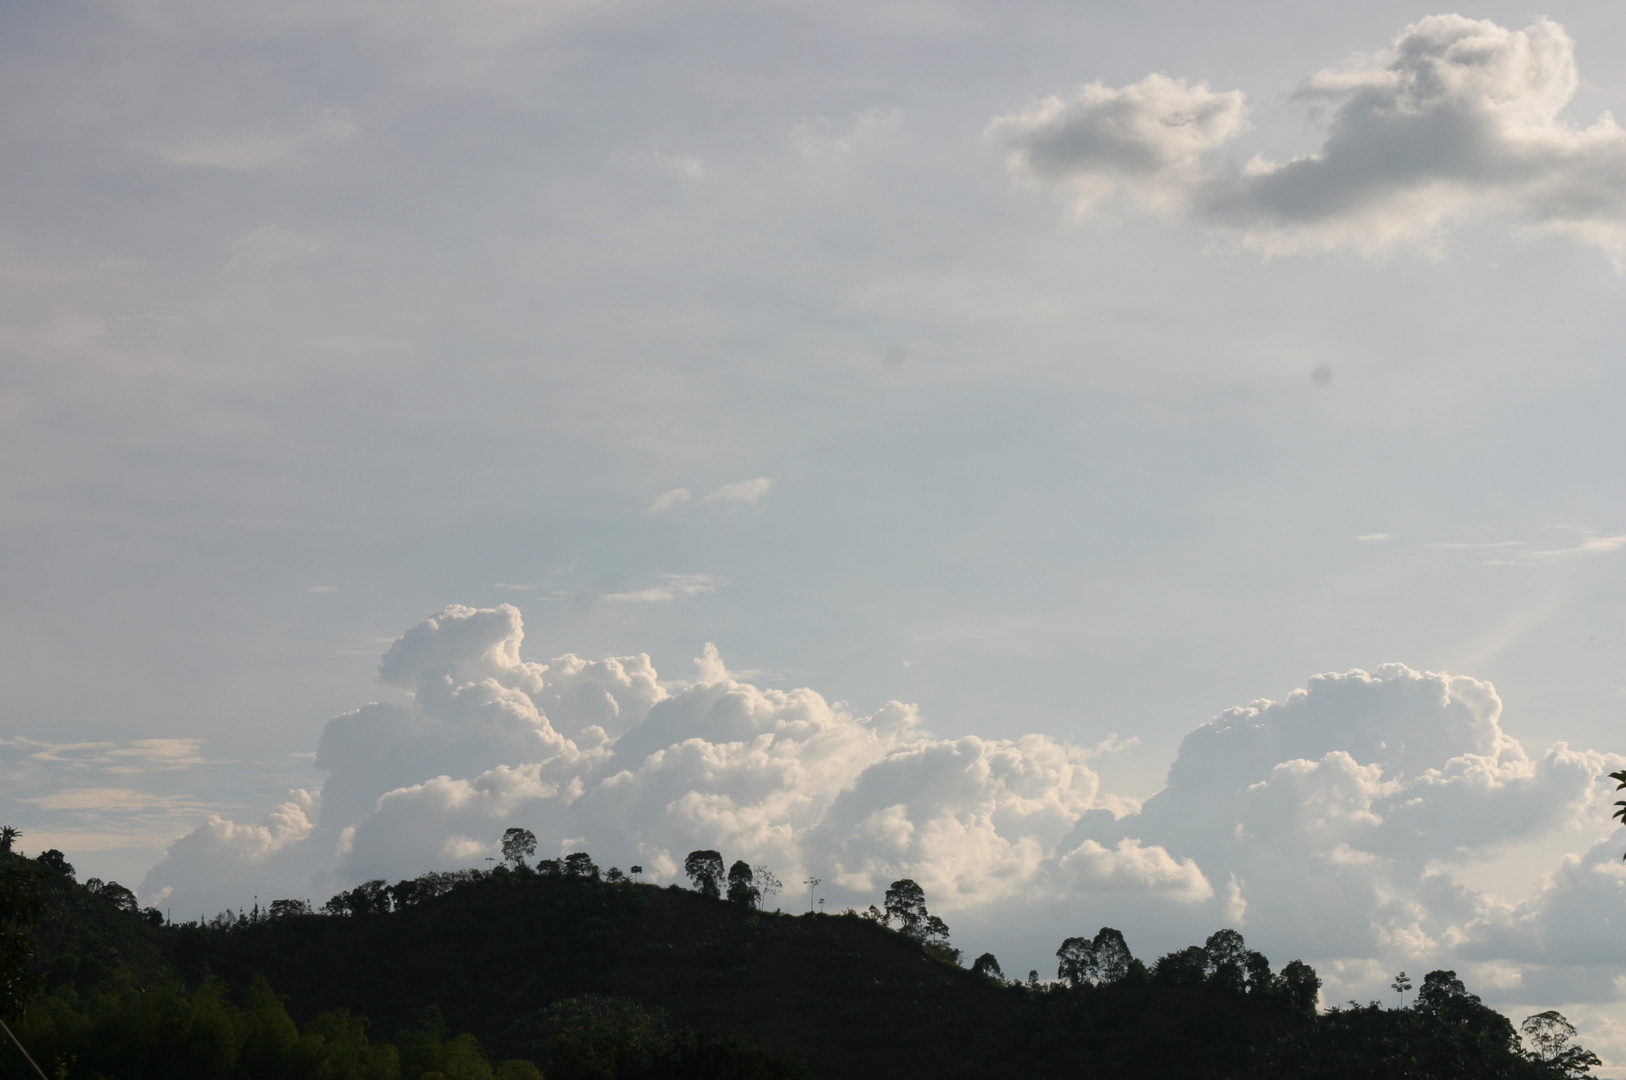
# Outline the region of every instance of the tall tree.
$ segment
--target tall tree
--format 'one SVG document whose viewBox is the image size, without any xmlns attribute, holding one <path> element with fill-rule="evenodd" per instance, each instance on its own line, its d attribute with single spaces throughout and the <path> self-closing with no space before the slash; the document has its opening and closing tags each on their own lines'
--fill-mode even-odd
<svg viewBox="0 0 1626 1080">
<path fill-rule="evenodd" d="M 949 938 L 949 929 L 942 919 L 928 912 L 923 889 L 913 879 L 901 879 L 892 883 L 885 893 L 882 920 L 889 924 L 896 919 L 900 933 L 917 943 L 946 946 Z"/>
<path fill-rule="evenodd" d="M 721 854 L 714 850 L 697 850 L 689 853 L 685 860 L 684 869 L 695 889 L 703 895 L 716 898 L 721 895 L 721 883 L 724 871 L 724 864 Z"/>
<path fill-rule="evenodd" d="M 1299 960 L 1288 962 L 1281 972 L 1278 981 L 1290 1009 L 1301 1016 L 1313 1017 L 1316 1011 L 1321 983 L 1319 976 L 1311 966 Z"/>
<path fill-rule="evenodd" d="M 1121 932 L 1109 927 L 1102 927 L 1092 941 L 1090 975 L 1093 982 L 1099 986 L 1118 982 L 1129 974 L 1134 959 Z"/>
<path fill-rule="evenodd" d="M 1058 978 L 1073 988 L 1084 984 L 1105 985 L 1120 981 L 1130 972 L 1134 959 L 1121 932 L 1109 927 L 1102 927 L 1093 940 L 1080 937 L 1066 938 L 1058 950 Z"/>
<path fill-rule="evenodd" d="M 567 855 L 563 861 L 563 872 L 565 876 L 589 878 L 593 880 L 599 880 L 599 868 L 592 860 L 589 854 L 584 852 L 577 852 Z"/>
<path fill-rule="evenodd" d="M 1092 958 L 1092 944 L 1090 940 L 1082 937 L 1066 937 L 1057 951 L 1058 965 L 1057 978 L 1075 988 L 1088 981 L 1088 973 Z"/>
<path fill-rule="evenodd" d="M 771 903 L 774 896 L 782 890 L 782 883 L 766 865 L 758 865 L 753 868 L 753 882 L 760 892 L 759 906 L 766 908 Z"/>
<path fill-rule="evenodd" d="M 534 854 L 537 845 L 535 835 L 528 829 L 514 827 L 506 830 L 501 841 L 502 858 L 505 862 L 512 863 L 516 868 L 524 866 L 526 858 Z"/>
<path fill-rule="evenodd" d="M 760 890 L 754 885 L 754 873 L 752 867 L 743 860 L 737 860 L 729 869 L 728 875 L 727 898 L 731 901 L 747 907 L 755 907 L 761 898 Z"/>
<path fill-rule="evenodd" d="M 1549 1010 L 1526 1018 L 1521 1025 L 1521 1030 L 1530 1047 L 1525 1056 L 1549 1066 L 1565 1077 L 1584 1077 L 1593 1067 L 1603 1064 L 1598 1056 L 1578 1045 L 1570 1045 L 1577 1032 L 1562 1014 Z"/>
<path fill-rule="evenodd" d="M 1210 985 L 1223 991 L 1240 994 L 1246 989 L 1248 969 L 1248 952 L 1242 935 L 1234 929 L 1222 929 L 1209 936 L 1203 948 L 1207 980 Z"/>
<path fill-rule="evenodd" d="M 21 831 L 9 825 L 0 827 L 0 854 L 12 854 L 14 842 L 22 836 Z"/>
</svg>

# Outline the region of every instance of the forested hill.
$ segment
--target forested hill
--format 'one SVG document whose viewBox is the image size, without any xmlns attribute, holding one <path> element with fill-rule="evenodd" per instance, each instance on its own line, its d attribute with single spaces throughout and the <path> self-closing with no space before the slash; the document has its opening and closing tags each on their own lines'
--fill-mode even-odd
<svg viewBox="0 0 1626 1080">
<path fill-rule="evenodd" d="M 168 986 L 185 985 L 176 1001 L 212 999 L 232 1017 L 287 1012 L 283 1020 L 232 1020 L 243 1050 L 211 1077 L 295 1077 L 295 1049 L 352 1017 L 367 1017 L 371 1039 L 394 1044 L 319 1075 L 404 1080 L 493 1077 L 522 1078 L 542 1072 L 551 1080 L 624 1077 L 1104 1077 L 1385 1077 L 1554 1077 L 1579 1074 L 1590 1056 L 1562 1042 L 1561 1017 L 1531 1030 L 1549 1042 L 1525 1054 L 1510 1021 L 1484 1006 L 1448 972 L 1430 974 L 1411 1008 L 1354 1007 L 1316 1015 L 1309 968 L 1275 972 L 1232 931 L 1148 965 L 1129 957 L 1110 933 L 1069 941 L 1062 960 L 1071 985 L 1004 981 L 984 956 L 976 973 L 957 964 L 953 951 L 858 915 L 783 915 L 689 890 L 501 867 L 362 887 L 317 914 L 290 902 L 260 914 L 173 926 L 61 873 L 42 875 L 47 911 L 36 927 L 35 985 L 18 1033 L 68 1062 L 73 1035 Z M 283 1030 L 283 1057 L 254 1058 L 246 1030 Z M 33 1075 L 13 1053 L 0 1059 L 4 1077 Z M 459 1032 L 470 1066 L 445 1055 Z"/>
</svg>

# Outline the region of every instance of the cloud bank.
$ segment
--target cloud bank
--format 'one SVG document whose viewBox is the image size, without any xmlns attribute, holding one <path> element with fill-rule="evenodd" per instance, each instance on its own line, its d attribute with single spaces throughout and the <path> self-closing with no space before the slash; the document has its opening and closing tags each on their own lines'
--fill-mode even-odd
<svg viewBox="0 0 1626 1080">
<path fill-rule="evenodd" d="M 1245 96 L 1154 74 L 1121 90 L 1090 83 L 1067 98 L 1051 97 L 991 122 L 987 136 L 1006 149 L 1012 175 L 1062 193 L 1082 216 L 1116 192 L 1132 204 L 1169 214 L 1185 213 L 1267 251 L 1346 248 L 1372 253 L 1400 243 L 1433 243 L 1451 222 L 1478 216 L 1523 229 L 1564 234 L 1605 249 L 1619 265 L 1626 256 L 1626 133 L 1608 112 L 1581 128 L 1563 116 L 1579 86 L 1573 41 L 1560 24 L 1544 18 L 1519 31 L 1457 15 L 1435 15 L 1409 26 L 1378 54 L 1311 75 L 1293 96 L 1326 120 L 1325 141 L 1314 153 L 1279 162 L 1257 156 L 1238 168 L 1218 155 L 1247 128 Z"/>
<path fill-rule="evenodd" d="M 315 761 L 329 776 L 318 796 L 299 790 L 253 826 L 214 817 L 174 844 L 141 888 L 143 898 L 187 913 L 240 904 L 250 892 L 325 896 L 366 879 L 483 864 L 508 826 L 532 828 L 543 856 L 588 849 L 603 865 L 641 864 L 652 881 L 679 880 L 683 854 L 698 847 L 772 866 L 786 882 L 817 874 L 834 903 L 866 905 L 899 876 L 921 881 L 935 909 L 967 928 L 1004 924 L 1005 942 L 1046 957 L 1061 937 L 1107 924 L 1123 927 L 1145 952 L 1165 938 L 1237 925 L 1281 961 L 1296 955 L 1320 963 L 1334 993 L 1375 992 L 1396 968 L 1454 967 L 1474 975 L 1490 999 L 1543 1003 L 1601 1002 L 1619 996 L 1610 967 L 1596 962 L 1622 945 L 1617 916 L 1626 888 L 1607 830 L 1607 787 L 1597 779 L 1624 759 L 1556 745 L 1533 755 L 1501 728 L 1501 702 L 1490 683 L 1396 666 L 1317 676 L 1285 698 L 1231 709 L 1186 737 L 1162 791 L 1141 804 L 1104 794 L 1091 760 L 1110 748 L 1080 748 L 1041 734 L 1010 740 L 932 735 L 913 706 L 895 702 L 857 716 L 809 689 L 767 690 L 736 679 L 709 644 L 689 680 L 660 680 L 648 657 L 524 659 L 521 612 L 508 604 L 494 609 L 451 607 L 404 633 L 382 657 L 380 681 L 405 693 L 401 703 L 375 702 L 328 722 Z M 1582 853 L 1554 857 L 1550 876 L 1529 896 L 1514 901 L 1465 884 L 1461 871 L 1518 846 L 1555 837 Z"/>
</svg>

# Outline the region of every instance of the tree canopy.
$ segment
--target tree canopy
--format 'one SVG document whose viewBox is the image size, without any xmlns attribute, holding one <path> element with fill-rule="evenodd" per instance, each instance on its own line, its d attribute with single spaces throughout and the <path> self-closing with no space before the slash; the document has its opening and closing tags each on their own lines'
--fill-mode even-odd
<svg viewBox="0 0 1626 1080">
<path fill-rule="evenodd" d="M 695 889 L 705 895 L 713 898 L 721 896 L 721 883 L 724 872 L 724 863 L 721 854 L 714 850 L 697 850 L 689 853 L 685 860 L 684 869 Z"/>
</svg>

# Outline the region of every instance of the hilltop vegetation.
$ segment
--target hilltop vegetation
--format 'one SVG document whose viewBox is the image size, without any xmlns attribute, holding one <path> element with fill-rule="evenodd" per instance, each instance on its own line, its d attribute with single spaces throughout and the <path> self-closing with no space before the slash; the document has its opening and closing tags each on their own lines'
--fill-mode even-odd
<svg viewBox="0 0 1626 1080">
<path fill-rule="evenodd" d="M 584 1080 L 588 1078 L 1001 1077 L 1550 1078 L 1581 1075 L 1597 1059 L 1572 1045 L 1573 1030 L 1556 1013 L 1530 1018 L 1524 1046 L 1509 1019 L 1483 1005 L 1451 971 L 1426 975 L 1410 1008 L 1353 1005 L 1318 1014 L 1316 973 L 1297 961 L 1276 969 L 1231 929 L 1145 964 L 1111 928 L 1061 943 L 1056 982 L 1006 981 L 995 958 L 984 953 L 967 970 L 914 882 L 895 882 L 883 906 L 864 913 L 789 915 L 760 911 L 761 877 L 740 862 L 725 877 L 715 852 L 700 852 L 695 890 L 603 879 L 586 855 L 528 867 L 521 856 L 493 870 L 433 874 L 397 883 L 371 882 L 335 897 L 318 912 L 298 900 L 196 923 L 168 925 L 115 885 L 77 881 L 58 854 L 31 860 L 4 854 L 0 945 L 15 995 L 0 1006 L 44 1067 L 70 1077 L 365 1078 L 369 1080 Z M 0 1058 L 0 1077 L 35 1076 L 10 1048 Z"/>
</svg>

